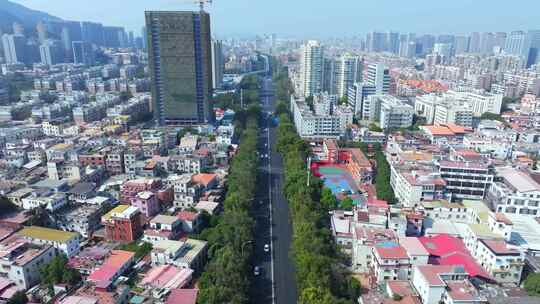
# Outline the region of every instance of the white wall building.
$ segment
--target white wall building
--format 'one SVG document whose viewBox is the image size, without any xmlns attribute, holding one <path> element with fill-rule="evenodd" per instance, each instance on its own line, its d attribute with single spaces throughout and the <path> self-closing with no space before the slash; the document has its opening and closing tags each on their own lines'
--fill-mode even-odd
<svg viewBox="0 0 540 304">
<path fill-rule="evenodd" d="M 446 182 L 446 188 L 454 197 L 462 199 L 483 199 L 490 186 L 493 181 L 494 176 L 490 172 L 489 167 L 485 164 L 481 162 L 466 162 L 442 160 L 437 163 L 441 176 Z"/>
<path fill-rule="evenodd" d="M 17 232 L 17 234 L 33 243 L 41 245 L 50 245 L 57 249 L 61 253 L 65 254 L 68 258 L 73 256 L 80 251 L 80 236 L 78 233 L 59 230 L 36 226 L 28 226 Z"/>
<path fill-rule="evenodd" d="M 491 201 L 496 211 L 505 213 L 527 215 L 532 217 L 536 217 L 540 215 L 540 185 L 530 176 L 526 173 L 517 169 L 508 167 L 496 168 L 496 175 L 502 180 L 492 183 L 487 196 L 489 201 Z"/>
<path fill-rule="evenodd" d="M 390 90 L 391 77 L 390 76 L 389 69 L 382 64 L 369 64 L 366 75 L 365 83 L 376 87 L 376 94 L 380 95 L 381 94 L 388 94 Z"/>
<path fill-rule="evenodd" d="M 42 207 L 52 212 L 54 212 L 67 204 L 67 199 L 65 194 L 57 193 L 47 192 L 45 193 L 41 193 L 39 194 L 35 193 L 22 199 L 22 205 L 23 209 L 27 210 L 31 210 L 37 208 Z"/>
<path fill-rule="evenodd" d="M 413 107 L 392 96 L 388 95 L 386 96 L 381 96 L 385 98 L 379 99 L 382 103 L 380 108 L 381 108 L 379 120 L 381 128 L 385 130 L 390 129 L 396 129 L 410 127 L 413 123 L 413 119 L 414 111 Z"/>
<path fill-rule="evenodd" d="M 413 267 L 412 276 L 412 283 L 421 298 L 423 304 L 437 304 L 441 303 L 447 288 L 447 281 L 467 280 L 469 278 L 469 274 L 465 272 L 462 266 L 432 265 L 422 265 Z"/>
<path fill-rule="evenodd" d="M 522 252 L 516 248 L 510 246 L 503 240 L 486 240 L 482 239 L 477 242 L 478 248 L 475 257 L 480 265 L 499 283 L 504 284 L 512 284 L 519 286 L 520 283 L 524 265 L 524 256 Z"/>
<path fill-rule="evenodd" d="M 352 123 L 353 110 L 348 110 L 345 108 L 337 108 L 334 114 L 326 115 L 318 115 L 312 111 L 303 99 L 297 100 L 293 97 L 291 97 L 291 110 L 296 128 L 301 138 L 338 138 L 345 134 L 346 128 L 348 124 Z"/>
<path fill-rule="evenodd" d="M 503 95 L 483 92 L 473 92 L 449 91 L 440 95 L 434 94 L 430 94 L 417 97 L 415 101 L 415 110 L 417 114 L 425 118 L 428 125 L 436 123 L 443 124 L 452 123 L 468 127 L 472 126 L 472 117 L 479 117 L 485 113 L 500 114 Z"/>
<path fill-rule="evenodd" d="M 0 261 L 0 275 L 7 278 L 15 283 L 19 287 L 25 290 L 39 283 L 40 281 L 40 271 L 42 267 L 50 262 L 57 255 L 55 249 L 49 245 L 40 246 L 36 248 L 36 245 L 32 244 L 25 240 L 16 238 L 7 240 L 6 240 L 0 244 L 0 251 L 7 253 Z"/>
<path fill-rule="evenodd" d="M 349 88 L 348 95 L 348 105 L 353 109 L 354 113 L 359 119 L 363 119 L 362 113 L 363 113 L 364 102 L 368 96 L 376 94 L 376 87 L 372 85 L 369 85 L 365 83 L 355 83 Z"/>
</svg>

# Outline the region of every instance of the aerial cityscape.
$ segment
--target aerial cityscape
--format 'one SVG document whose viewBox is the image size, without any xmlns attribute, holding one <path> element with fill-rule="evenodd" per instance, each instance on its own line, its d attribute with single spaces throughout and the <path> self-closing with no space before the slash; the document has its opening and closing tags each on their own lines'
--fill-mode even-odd
<svg viewBox="0 0 540 304">
<path fill-rule="evenodd" d="M 68 1 L 0 0 L 0 304 L 253 304 L 540 304 L 540 4 L 519 0 L 509 7 L 457 0 L 428 6 L 421 0 L 408 1 L 406 5 L 387 0 L 332 4 L 306 0 L 257 3 L 244 0 Z"/>
</svg>

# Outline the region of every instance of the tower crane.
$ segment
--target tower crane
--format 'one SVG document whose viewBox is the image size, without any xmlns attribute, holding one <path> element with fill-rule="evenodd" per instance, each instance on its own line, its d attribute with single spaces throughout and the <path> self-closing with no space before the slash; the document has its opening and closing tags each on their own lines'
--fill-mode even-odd
<svg viewBox="0 0 540 304">
<path fill-rule="evenodd" d="M 212 4 L 213 0 L 185 0 L 182 2 L 188 2 L 198 4 L 201 12 L 204 11 L 206 3 L 207 4 L 209 5 Z"/>
</svg>

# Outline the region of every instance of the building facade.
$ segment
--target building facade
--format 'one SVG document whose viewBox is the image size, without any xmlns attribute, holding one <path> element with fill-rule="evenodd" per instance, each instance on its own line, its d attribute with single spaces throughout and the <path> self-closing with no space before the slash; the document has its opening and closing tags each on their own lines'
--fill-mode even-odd
<svg viewBox="0 0 540 304">
<path fill-rule="evenodd" d="M 146 22 L 148 42 L 149 65 L 151 73 L 153 109 L 156 122 L 160 125 L 182 125 L 203 124 L 212 121 L 212 108 L 210 104 L 212 89 L 212 61 L 210 19 L 209 13 L 203 12 L 166 12 L 148 11 L 146 15 Z"/>
</svg>

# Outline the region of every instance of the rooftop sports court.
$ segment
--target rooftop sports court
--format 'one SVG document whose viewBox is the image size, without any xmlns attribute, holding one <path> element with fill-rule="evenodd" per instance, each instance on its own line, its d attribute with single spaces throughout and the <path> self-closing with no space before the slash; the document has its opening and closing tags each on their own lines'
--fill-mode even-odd
<svg viewBox="0 0 540 304">
<path fill-rule="evenodd" d="M 344 168 L 339 166 L 318 164 L 312 168 L 315 174 L 321 178 L 325 186 L 330 189 L 335 196 L 340 200 L 344 199 L 348 196 L 352 198 L 355 205 L 360 205 L 364 204 L 364 198 L 362 194 L 359 194 L 359 189 L 349 172 Z"/>
</svg>

